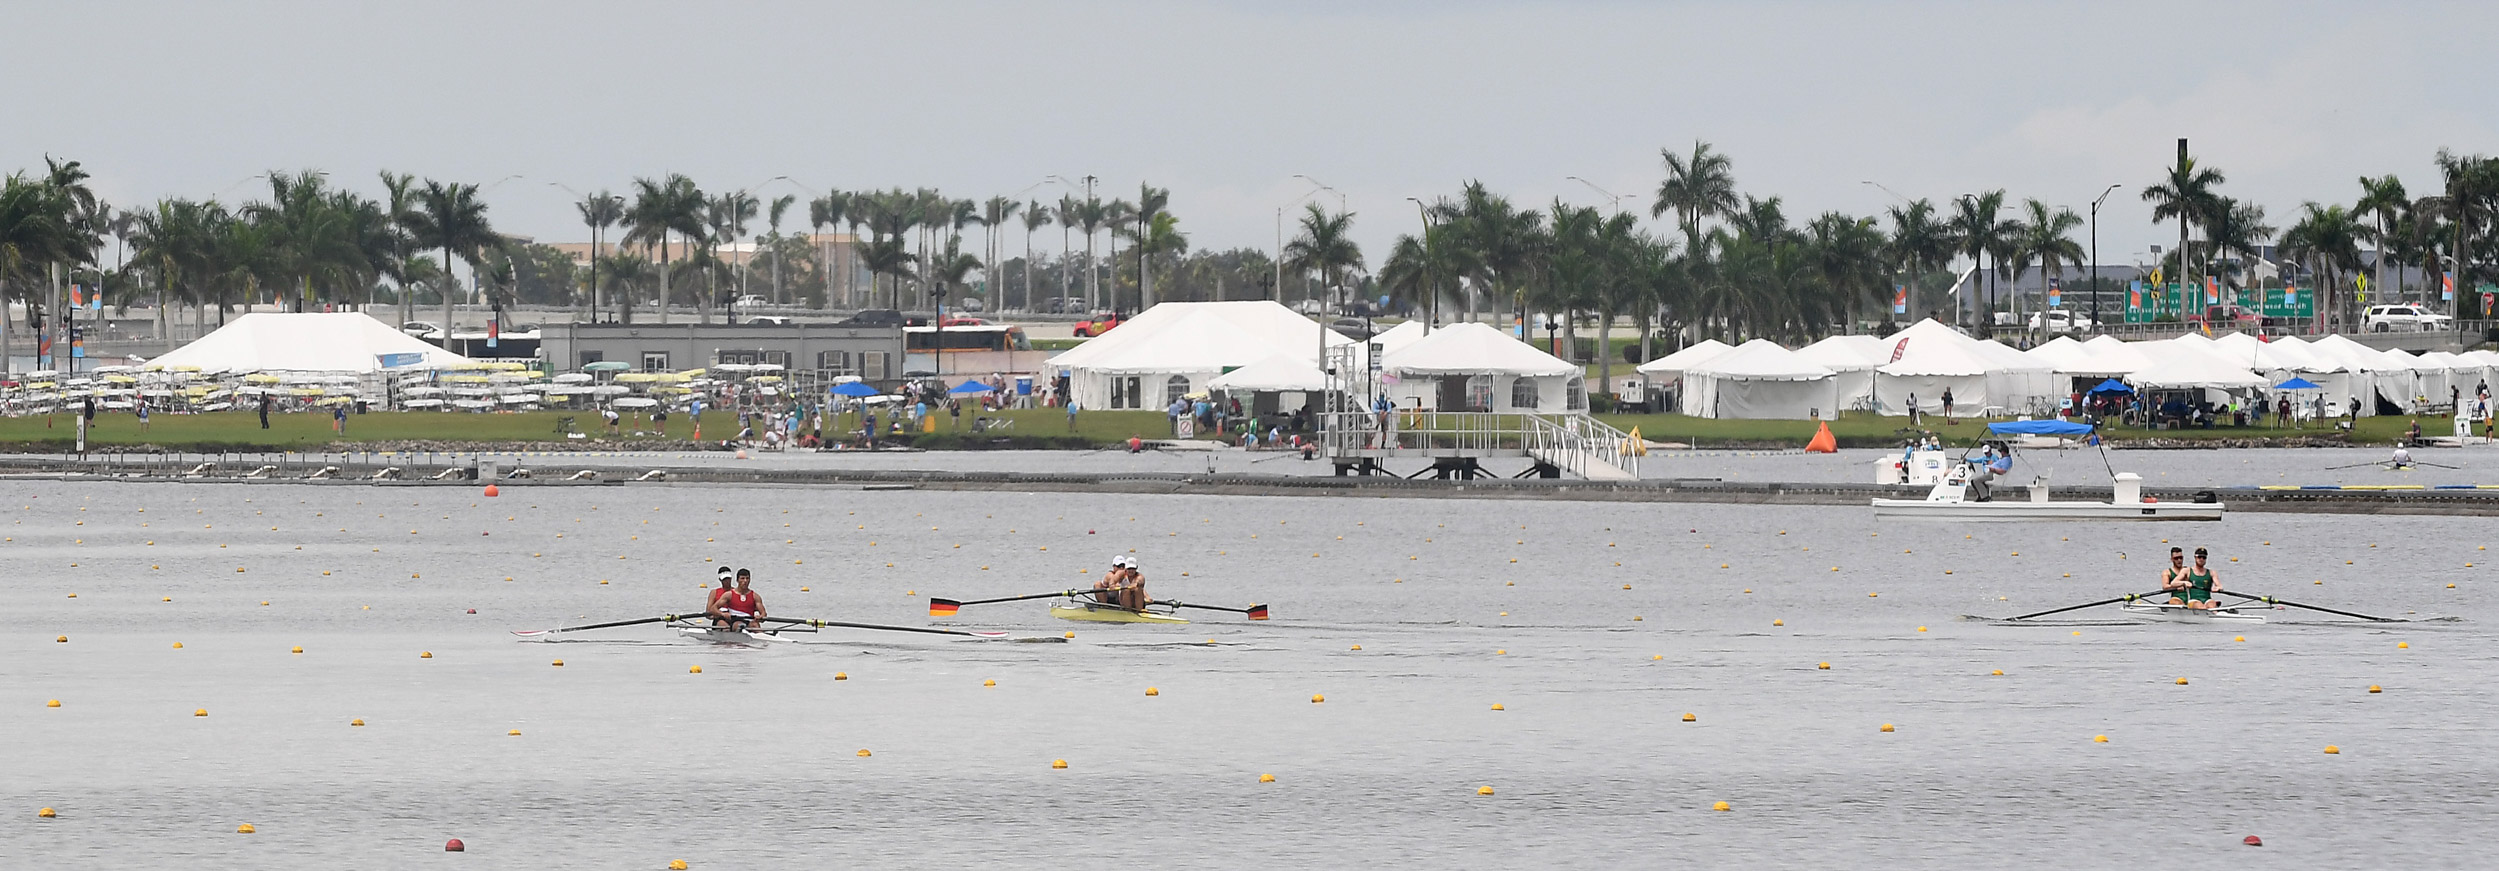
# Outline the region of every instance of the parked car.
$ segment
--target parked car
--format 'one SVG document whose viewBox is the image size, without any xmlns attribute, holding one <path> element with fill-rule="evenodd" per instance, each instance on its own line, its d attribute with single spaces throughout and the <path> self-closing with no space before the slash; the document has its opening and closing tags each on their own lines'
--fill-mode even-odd
<svg viewBox="0 0 2499 871">
<path fill-rule="evenodd" d="M 1376 334 L 1369 321 L 1363 318 L 1348 317 L 1335 319 L 1329 326 L 1331 330 L 1359 342 L 1366 342 Z"/>
<path fill-rule="evenodd" d="M 760 295 L 748 294 L 736 298 L 731 305 L 737 308 L 752 308 L 773 305 L 768 299 Z"/>
<path fill-rule="evenodd" d="M 2089 318 L 2071 310 L 2058 309 L 2032 314 L 2029 325 L 2031 329 L 2057 333 L 2074 332 L 2087 332 L 2096 329 L 2096 323 Z"/>
<path fill-rule="evenodd" d="M 1124 323 L 1125 318 L 1117 312 L 1103 312 L 1074 325 L 1072 333 L 1075 337 L 1084 338 L 1097 337 Z"/>
<path fill-rule="evenodd" d="M 947 315 L 939 319 L 939 327 L 977 326 L 987 325 L 989 322 L 983 318 L 958 315 Z"/>
<path fill-rule="evenodd" d="M 1291 308 L 1297 313 L 1305 315 L 1317 315 L 1325 313 L 1328 307 L 1325 302 L 1314 299 L 1298 300 Z"/>
<path fill-rule="evenodd" d="M 744 321 L 749 325 L 769 325 L 784 326 L 792 323 L 793 319 L 786 316 L 750 316 Z"/>
<path fill-rule="evenodd" d="M 2188 324 L 2202 326 L 2215 331 L 2226 330 L 2259 330 L 2264 324 L 2264 320 L 2257 311 L 2234 304 L 2207 305 L 2201 314 L 2188 314 L 2185 319 Z"/>
<path fill-rule="evenodd" d="M 900 311 L 888 309 L 865 309 L 857 312 L 841 323 L 845 325 L 862 326 L 904 326 L 907 320 Z"/>
<path fill-rule="evenodd" d="M 404 333 L 421 338 L 429 338 L 437 336 L 441 331 L 440 325 L 433 322 L 423 321 L 410 321 L 402 324 L 400 328 Z"/>
<path fill-rule="evenodd" d="M 2371 332 L 2410 331 L 2433 331 L 2450 329 L 2453 319 L 2449 316 L 2431 312 L 2422 306 L 2413 304 L 2372 305 L 2364 314 L 2364 328 Z"/>
</svg>

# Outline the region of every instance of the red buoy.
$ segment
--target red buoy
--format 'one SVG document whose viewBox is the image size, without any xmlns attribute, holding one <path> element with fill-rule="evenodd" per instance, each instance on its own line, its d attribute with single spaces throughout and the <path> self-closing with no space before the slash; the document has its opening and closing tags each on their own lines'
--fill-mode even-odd
<svg viewBox="0 0 2499 871">
<path fill-rule="evenodd" d="M 455 838 L 447 841 L 444 848 L 446 852 L 464 852 L 465 848 L 464 843 L 459 839 Z"/>
<path fill-rule="evenodd" d="M 2253 835 L 2248 835 L 2243 840 L 2243 844 L 2254 847 L 2259 847 L 2263 846 L 2263 842 L 2260 837 Z"/>
<path fill-rule="evenodd" d="M 475 614 L 478 612 L 473 608 L 465 610 L 467 614 Z"/>
<path fill-rule="evenodd" d="M 490 498 L 499 496 L 499 486 L 494 484 L 489 484 L 484 488 L 483 495 Z"/>
</svg>

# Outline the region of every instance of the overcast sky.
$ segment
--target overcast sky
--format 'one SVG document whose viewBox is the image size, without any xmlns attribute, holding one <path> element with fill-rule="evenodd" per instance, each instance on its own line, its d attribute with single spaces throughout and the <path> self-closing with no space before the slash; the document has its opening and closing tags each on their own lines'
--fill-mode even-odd
<svg viewBox="0 0 2499 871">
<path fill-rule="evenodd" d="M 932 186 L 958 198 L 1059 196 L 1046 177 L 1100 177 L 1104 194 L 1133 198 L 1140 180 L 1172 189 L 1171 207 L 1197 248 L 1273 247 L 1276 210 L 1313 189 L 1301 173 L 1343 191 L 1372 264 L 1419 222 L 1408 196 L 1443 197 L 1474 178 L 1526 205 L 1607 202 L 1567 176 L 1585 177 L 1645 213 L 1661 173 L 1659 148 L 1707 140 L 1731 156 L 1742 191 L 1784 197 L 1796 222 L 1828 209 L 1872 215 L 1897 201 L 1863 180 L 1936 201 L 1991 187 L 2083 211 L 2105 185 L 2125 184 L 2101 211 L 2101 260 L 2120 263 L 2176 232 L 2151 226 L 2138 191 L 2156 180 L 2179 138 L 2284 226 L 2304 199 L 2349 203 L 2361 174 L 2398 173 L 2417 196 L 2436 185 L 2433 152 L 2499 153 L 2499 3 L 2057 3 L 1216 2 L 504 3 L 80 3 L 13 4 L 0 31 L 0 170 L 41 167 L 45 153 L 85 160 L 106 198 L 126 208 L 173 196 L 246 200 L 265 191 L 255 172 L 311 168 L 372 194 L 381 168 L 484 185 L 497 228 L 550 241 L 586 239 L 564 190 L 625 189 L 634 177 L 683 172 L 714 193 L 786 176 L 815 190 Z M 761 197 L 807 191 L 774 181 Z"/>
</svg>

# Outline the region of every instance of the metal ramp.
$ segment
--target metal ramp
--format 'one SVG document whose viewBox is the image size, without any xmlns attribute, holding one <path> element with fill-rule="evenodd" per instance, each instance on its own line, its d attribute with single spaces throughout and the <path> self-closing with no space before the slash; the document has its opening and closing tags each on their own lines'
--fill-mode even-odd
<svg viewBox="0 0 2499 871">
<path fill-rule="evenodd" d="M 1623 432 L 1581 413 L 1552 415 L 1398 410 L 1383 416 L 1366 412 L 1336 412 L 1321 414 L 1320 450 L 1342 475 L 1387 472 L 1384 461 L 1403 459 L 1431 460 L 1435 469 L 1449 468 L 1453 462 L 1497 458 L 1528 458 L 1551 470 L 1593 481 L 1636 481 L 1640 445 Z"/>
</svg>

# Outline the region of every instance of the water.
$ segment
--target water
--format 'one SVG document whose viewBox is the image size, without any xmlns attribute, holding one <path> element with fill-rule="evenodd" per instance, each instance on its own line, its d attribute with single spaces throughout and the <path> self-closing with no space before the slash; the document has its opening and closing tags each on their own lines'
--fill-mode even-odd
<svg viewBox="0 0 2499 871">
<path fill-rule="evenodd" d="M 0 862 L 28 867 L 388 868 L 435 864 L 448 837 L 494 867 L 932 867 L 1611 867 L 1668 865 L 1851 867 L 2478 867 L 2494 817 L 2489 570 L 2490 523 L 2472 518 L 2269 515 L 2178 525 L 1875 525 L 1862 508 L 654 487 L 475 490 L 468 488 L 0 482 L 13 577 L 0 591 L 10 630 L 0 634 Z M 1210 611 L 1185 628 L 1055 622 L 1038 602 L 967 607 L 948 624 L 1072 642 L 1019 644 L 845 630 L 763 650 L 703 645 L 642 626 L 526 642 L 508 632 L 698 609 L 716 558 L 753 567 L 774 614 L 922 626 L 927 595 L 970 599 L 1080 586 L 1133 547 L 1159 597 L 1275 610 L 1264 624 Z M 2373 626 L 2290 610 L 2261 626 L 2112 625 L 2105 610 L 2056 627 L 1969 621 L 2152 589 L 2165 539 L 2212 548 L 2223 585 L 2363 612 L 2453 620 Z M 2334 452 L 2273 452 L 2322 466 Z M 1707 466 L 1735 478 L 1752 458 Z"/>
</svg>

